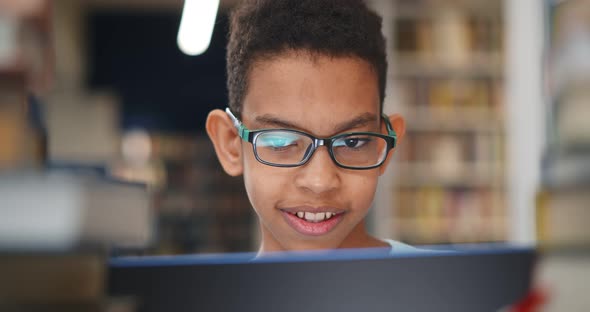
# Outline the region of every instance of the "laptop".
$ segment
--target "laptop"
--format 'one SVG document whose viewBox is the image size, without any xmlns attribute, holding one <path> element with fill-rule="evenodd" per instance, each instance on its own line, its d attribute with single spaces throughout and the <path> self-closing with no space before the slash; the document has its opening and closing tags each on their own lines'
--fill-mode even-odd
<svg viewBox="0 0 590 312">
<path fill-rule="evenodd" d="M 531 285 L 532 271 L 536 255 L 533 248 L 495 246 L 447 251 L 411 252 L 393 256 L 381 250 L 364 249 L 323 252 L 281 253 L 261 258 L 254 258 L 254 254 L 196 255 L 113 258 L 110 262 L 109 275 L 109 292 L 111 296 L 134 297 L 138 311 L 282 311 L 372 311 L 497 311 L 519 301 L 526 296 Z"/>
</svg>

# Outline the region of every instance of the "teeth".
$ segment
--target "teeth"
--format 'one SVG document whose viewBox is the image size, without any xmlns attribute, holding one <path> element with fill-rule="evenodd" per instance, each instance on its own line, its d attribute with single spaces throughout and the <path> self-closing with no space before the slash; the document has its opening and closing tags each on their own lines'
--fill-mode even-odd
<svg viewBox="0 0 590 312">
<path fill-rule="evenodd" d="M 323 212 L 319 212 L 321 213 L 316 213 L 315 218 L 316 221 L 323 221 L 325 218 L 325 213 Z"/>
<path fill-rule="evenodd" d="M 311 213 L 313 212 L 298 212 L 297 211 L 296 216 L 309 222 L 319 222 L 330 219 L 331 218 L 336 215 L 335 213 L 327 212 Z"/>
</svg>

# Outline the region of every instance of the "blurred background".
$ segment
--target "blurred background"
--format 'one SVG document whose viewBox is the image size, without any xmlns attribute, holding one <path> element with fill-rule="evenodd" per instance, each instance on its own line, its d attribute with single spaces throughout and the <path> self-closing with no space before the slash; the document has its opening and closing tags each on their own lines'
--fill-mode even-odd
<svg viewBox="0 0 590 312">
<path fill-rule="evenodd" d="M 46 195 L 49 186 L 62 185 L 64 191 L 83 186 L 99 215 L 111 214 L 107 222 L 86 211 L 86 221 L 79 221 L 66 246 L 133 238 L 143 243 L 118 246 L 114 254 L 171 254 L 252 251 L 258 247 L 258 229 L 241 180 L 224 174 L 203 128 L 208 111 L 226 106 L 225 57 L 228 11 L 240 0 L 221 0 L 207 51 L 199 55 L 184 55 L 177 43 L 184 0 L 0 0 L 0 234 L 0 247 L 10 250 L 21 247 L 23 226 L 43 224 L 57 214 L 48 208 L 42 211 L 15 208 L 25 197 L 30 205 L 54 207 Z M 580 279 L 589 277 L 587 256 L 570 257 L 571 253 L 588 255 L 590 244 L 590 127 L 590 2 L 583 0 L 451 0 L 369 0 L 368 4 L 383 16 L 383 31 L 388 41 L 389 70 L 385 113 L 399 112 L 407 118 L 408 132 L 380 185 L 368 223 L 376 236 L 398 239 L 411 244 L 439 244 L 501 242 L 539 246 L 550 255 L 557 255 L 557 264 L 544 271 L 548 278 Z M 571 311 L 582 311 L 578 301 L 566 298 Z M 46 172 L 68 173 L 70 180 L 46 176 Z M 107 234 L 125 230 L 130 233 L 106 240 Z M 84 229 L 94 223 L 93 236 Z M 143 186 L 141 195 L 134 193 L 137 185 Z M 13 180 L 22 182 L 15 192 Z M 108 198 L 114 202 L 108 210 Z"/>
</svg>

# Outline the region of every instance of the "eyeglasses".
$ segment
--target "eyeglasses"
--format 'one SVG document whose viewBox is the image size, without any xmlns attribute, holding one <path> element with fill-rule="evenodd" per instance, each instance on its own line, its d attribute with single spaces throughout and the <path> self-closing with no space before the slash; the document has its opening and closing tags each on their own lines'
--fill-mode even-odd
<svg viewBox="0 0 590 312">
<path fill-rule="evenodd" d="M 310 134 L 301 131 L 290 129 L 271 129 L 249 130 L 243 124 L 227 107 L 226 112 L 232 120 L 240 136 L 243 140 L 252 144 L 255 157 L 260 162 L 269 166 L 282 167 L 294 167 L 304 165 L 312 156 L 318 147 L 326 146 L 333 161 L 340 167 L 359 170 L 376 168 L 383 164 L 389 151 L 396 146 L 397 136 L 391 125 L 387 116 L 383 114 L 382 118 L 386 125 L 388 135 L 369 132 L 360 132 L 344 133 L 328 138 L 318 138 Z"/>
</svg>

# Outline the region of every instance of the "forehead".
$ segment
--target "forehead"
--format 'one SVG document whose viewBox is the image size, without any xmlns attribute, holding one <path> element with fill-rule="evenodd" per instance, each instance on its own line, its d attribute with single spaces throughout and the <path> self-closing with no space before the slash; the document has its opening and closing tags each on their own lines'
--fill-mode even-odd
<svg viewBox="0 0 590 312">
<path fill-rule="evenodd" d="M 269 114 L 301 125 L 319 133 L 326 133 L 330 131 L 330 126 L 366 113 L 379 114 L 379 94 L 377 74 L 369 63 L 359 58 L 353 57 L 334 57 L 291 52 L 255 62 L 250 71 L 247 91 L 243 104 L 242 116 L 244 122 L 253 121 L 257 116 Z"/>
</svg>

